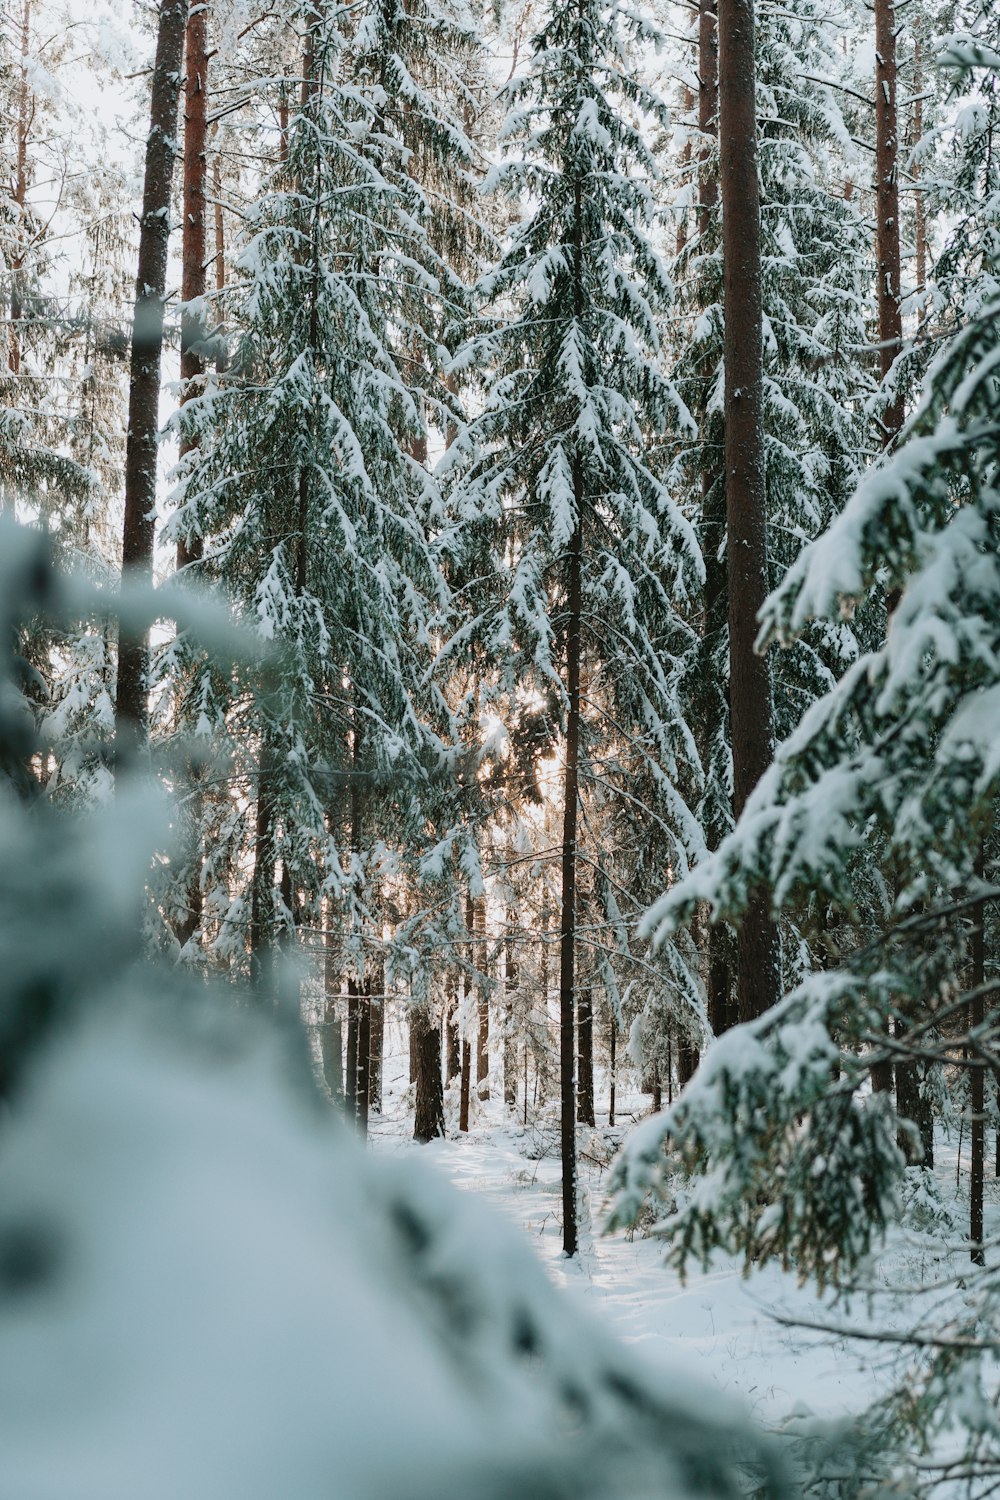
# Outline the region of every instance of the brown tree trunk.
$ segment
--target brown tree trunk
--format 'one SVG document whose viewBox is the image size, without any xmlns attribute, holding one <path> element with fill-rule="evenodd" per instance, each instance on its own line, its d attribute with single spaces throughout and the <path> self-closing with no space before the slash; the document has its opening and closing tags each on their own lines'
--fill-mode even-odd
<svg viewBox="0 0 1000 1500">
<path fill-rule="evenodd" d="M 176 151 L 177 119 L 187 0 L 161 0 L 151 94 L 150 127 L 147 137 L 137 279 L 132 333 L 122 561 L 125 582 L 152 584 L 160 378 L 171 188 Z M 121 768 L 130 753 L 145 747 L 148 730 L 147 684 L 149 657 L 149 632 L 123 626 L 119 634 L 118 674 L 115 715 L 116 770 Z"/>
<path fill-rule="evenodd" d="M 769 662 L 755 651 L 757 615 L 768 593 L 765 462 L 762 417 L 763 384 L 760 213 L 755 103 L 754 16 L 752 0 L 719 0 L 720 156 L 724 273 L 725 449 L 730 667 L 730 710 L 735 815 L 737 819 L 773 755 L 773 713 Z M 769 892 L 759 889 L 751 895 L 737 938 L 737 988 L 739 1020 L 746 1021 L 764 1013 L 780 994 L 780 955 L 778 929 L 770 915 Z"/>
<path fill-rule="evenodd" d="M 726 486 L 717 460 L 713 462 L 708 446 L 709 418 L 706 410 L 702 420 L 702 526 L 706 575 L 705 580 L 703 635 L 704 683 L 716 684 L 716 644 L 724 638 L 728 625 L 728 578 L 726 556 Z M 719 84 L 717 0 L 702 0 L 699 10 L 699 71 L 698 122 L 701 139 L 700 156 L 698 230 L 706 244 L 718 205 L 719 187 L 715 161 L 719 129 Z M 731 979 L 727 930 L 707 920 L 704 925 L 709 1019 L 716 1036 L 721 1034 L 736 1020 L 731 1003 Z M 716 721 L 720 714 L 729 717 L 728 690 L 720 685 L 717 701 L 707 700 L 700 740 L 707 763 L 711 736 L 720 728 Z M 727 830 L 725 817 L 712 818 L 705 830 L 709 848 L 715 850 Z M 707 395 L 715 374 L 710 352 L 706 352 L 701 371 Z M 721 798 L 724 792 L 717 786 L 714 793 Z"/>
<path fill-rule="evenodd" d="M 277 858 L 276 839 L 277 806 L 276 765 L 274 752 L 265 733 L 257 776 L 257 796 L 254 841 L 254 866 L 251 884 L 251 904 L 249 934 L 249 948 L 252 979 L 259 992 L 271 983 L 272 975 L 270 960 L 273 951 L 274 933 L 274 894 Z"/>
<path fill-rule="evenodd" d="M 358 1111 L 358 1061 L 359 1039 L 359 1011 L 357 982 L 352 978 L 347 979 L 347 1026 L 345 1084 L 345 1114 L 349 1120 L 356 1120 Z"/>
<path fill-rule="evenodd" d="M 471 1075 L 471 1042 L 463 1037 L 461 1044 L 460 1095 L 460 1113 L 459 1128 L 462 1133 L 469 1131 Z"/>
<path fill-rule="evenodd" d="M 899 220 L 896 26 L 893 0 L 874 0 L 876 62 L 875 93 L 876 134 L 876 240 L 881 378 L 885 380 L 902 345 L 900 233 Z M 883 440 L 886 448 L 893 444 L 903 424 L 903 404 L 901 395 L 895 395 L 883 412 Z"/>
<path fill-rule="evenodd" d="M 581 988 L 578 999 L 577 1012 L 577 1071 L 578 1077 L 577 1118 L 580 1123 L 593 1127 L 596 1123 L 595 1114 L 593 1060 L 593 1018 L 592 993 L 589 986 Z"/>
<path fill-rule="evenodd" d="M 324 1079 L 331 1098 L 338 1105 L 342 1105 L 344 1096 L 343 1057 L 343 1037 L 338 1008 L 340 978 L 331 920 L 327 917 L 327 930 L 324 937 L 324 1016 L 322 1034 L 322 1056 Z"/>
<path fill-rule="evenodd" d="M 914 194 L 915 232 L 915 269 L 917 289 L 923 292 L 927 283 L 927 228 L 924 192 L 919 184 L 923 169 L 918 165 L 915 169 L 916 184 Z M 923 96 L 923 38 L 918 34 L 914 42 L 913 83 L 914 104 L 913 125 L 914 145 L 918 146 L 924 131 Z"/>
<path fill-rule="evenodd" d="M 475 966 L 479 977 L 477 982 L 479 991 L 477 1014 L 478 1019 L 476 1069 L 477 1097 L 481 1100 L 488 1100 L 490 1096 L 488 1080 L 489 1070 L 489 1033 L 490 1029 L 489 992 L 487 980 L 486 906 L 484 896 L 475 900 L 472 905 L 472 918 L 476 935 L 475 952 Z"/>
<path fill-rule="evenodd" d="M 450 1084 L 461 1072 L 461 1057 L 460 1036 L 457 1019 L 458 1003 L 457 985 L 454 970 L 447 975 L 446 988 L 446 1011 L 444 1023 L 446 1035 L 446 1081 Z"/>
<path fill-rule="evenodd" d="M 609 1116 L 608 1120 L 609 1126 L 613 1127 L 615 1123 L 616 1101 L 617 1028 L 616 1018 L 612 1007 L 609 1031 Z"/>
<path fill-rule="evenodd" d="M 355 1117 L 362 1139 L 367 1139 L 371 1094 L 372 1000 L 367 984 L 358 984 L 357 988 L 357 1081 L 355 1094 L 356 1112 Z"/>
<path fill-rule="evenodd" d="M 675 250 L 678 257 L 683 251 L 687 242 L 688 214 L 689 210 L 686 206 L 680 213 L 677 225 Z M 680 164 L 682 181 L 689 182 L 692 153 L 691 137 L 688 136 L 681 151 Z M 694 103 L 694 95 L 689 86 L 685 84 L 682 109 L 685 117 L 689 119 Z"/>
<path fill-rule="evenodd" d="M 213 160 L 214 240 L 215 290 L 220 299 L 226 284 L 225 227 L 222 200 L 222 179 L 220 158 L 217 151 Z M 228 365 L 228 357 L 224 325 L 220 322 L 213 331 L 216 348 L 215 362 L 217 374 L 225 373 Z"/>
<path fill-rule="evenodd" d="M 208 4 L 193 4 L 188 15 L 185 39 L 185 117 L 183 163 L 183 213 L 180 370 L 182 406 L 191 398 L 205 372 L 204 347 L 207 332 L 203 311 L 192 309 L 192 304 L 204 297 L 206 288 L 207 142 L 208 59 L 207 32 Z M 179 538 L 177 545 L 177 568 L 201 559 L 204 545 L 200 535 Z M 197 446 L 190 435 L 182 434 L 178 450 L 181 460 Z"/>
<path fill-rule="evenodd" d="M 578 1247 L 577 1202 L 575 1038 L 575 967 L 578 802 L 581 701 L 580 693 L 583 541 L 582 532 L 583 487 L 580 460 L 574 459 L 573 467 L 577 522 L 570 543 L 567 571 L 567 606 L 566 685 L 568 701 L 563 789 L 560 934 L 560 1076 L 563 1249 L 567 1256 L 575 1255 Z M 581 185 L 576 183 L 576 205 L 575 252 L 580 254 Z"/>
<path fill-rule="evenodd" d="M 503 1060 L 504 1104 L 512 1109 L 517 1104 L 517 1051 L 515 1034 L 514 999 L 518 984 L 518 975 L 509 928 L 512 917 L 508 913 L 508 933 L 505 944 L 504 969 L 504 988 L 505 992 L 503 1034 Z"/>
<path fill-rule="evenodd" d="M 985 1071 L 981 1039 L 979 1045 L 969 1047 L 971 1069 L 970 1088 L 970 1126 L 971 1148 L 970 1177 L 970 1225 L 971 1261 L 978 1265 L 985 1265 L 983 1210 L 984 1186 L 985 1108 L 984 1088 Z M 971 945 L 972 971 L 971 975 L 973 995 L 969 1008 L 970 1031 L 983 1027 L 985 1012 L 983 987 L 985 983 L 985 934 L 986 904 L 982 902 L 977 906 Z M 983 870 L 983 855 L 980 849 L 976 873 L 981 879 Z"/>
<path fill-rule="evenodd" d="M 370 996 L 369 1004 L 370 1008 L 370 1085 L 369 1090 L 370 1110 L 381 1116 L 383 1109 L 383 1087 L 385 1020 L 384 971 L 381 965 L 376 971 L 375 982 L 377 993 Z"/>
<path fill-rule="evenodd" d="M 410 1027 L 416 1072 L 414 1139 L 424 1143 L 445 1135 L 445 1128 L 442 1079 L 441 1030 L 427 1004 L 411 1006 Z"/>
<path fill-rule="evenodd" d="M 16 159 L 13 190 L 16 218 L 16 242 L 21 248 L 13 252 L 10 262 L 10 323 L 8 353 L 8 368 L 13 375 L 19 375 L 21 366 L 22 321 L 24 313 L 22 287 L 27 235 L 26 227 L 28 139 L 34 111 L 29 76 L 32 0 L 23 0 L 21 23 L 20 69 L 18 85 Z"/>
</svg>

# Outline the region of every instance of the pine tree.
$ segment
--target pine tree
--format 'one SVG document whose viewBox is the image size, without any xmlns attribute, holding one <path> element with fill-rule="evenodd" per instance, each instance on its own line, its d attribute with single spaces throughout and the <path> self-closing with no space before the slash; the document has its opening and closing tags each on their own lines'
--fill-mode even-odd
<svg viewBox="0 0 1000 1500">
<path fill-rule="evenodd" d="M 628 736 L 634 756 L 647 766 L 662 805 L 670 858 L 682 866 L 699 837 L 676 787 L 678 767 L 694 757 L 676 702 L 676 663 L 692 642 L 676 607 L 697 585 L 702 563 L 692 530 L 670 499 L 649 458 L 649 439 L 679 407 L 677 395 L 658 367 L 659 339 L 654 310 L 670 295 L 663 267 L 648 238 L 650 178 L 656 174 L 638 119 L 664 119 L 663 103 L 632 76 L 626 47 L 651 35 L 641 21 L 616 6 L 580 0 L 553 13 L 533 41 L 530 65 L 508 88 L 510 111 L 501 135 L 509 157 L 493 172 L 490 185 L 538 204 L 526 222 L 514 228 L 501 263 L 481 281 L 485 323 L 460 360 L 488 372 L 484 411 L 462 446 L 472 457 L 459 491 L 460 519 L 508 575 L 503 604 L 476 597 L 477 631 L 488 652 L 514 653 L 506 674 L 513 688 L 554 697 L 564 730 L 561 787 L 560 1029 L 564 1250 L 576 1253 L 575 1086 L 575 1014 L 578 966 L 579 796 L 596 748 L 616 735 Z"/>
<path fill-rule="evenodd" d="M 636 1140 L 617 1173 L 618 1212 L 632 1212 L 646 1185 L 664 1184 L 662 1144 L 668 1137 L 688 1166 L 726 1163 L 711 1191 L 673 1219 L 677 1258 L 723 1243 L 740 1246 L 750 1259 L 793 1258 L 801 1273 L 846 1280 L 894 1211 L 894 1191 L 907 1160 L 897 1141 L 899 1122 L 886 1093 L 862 1098 L 859 1086 L 876 1065 L 937 1053 L 960 1065 L 962 1034 L 974 1067 L 991 1058 L 992 983 L 970 994 L 963 981 L 972 933 L 962 921 L 993 893 L 980 878 L 981 841 L 993 833 L 997 789 L 998 617 L 1000 594 L 996 530 L 998 506 L 998 221 L 1000 186 L 990 135 L 996 127 L 996 52 L 973 37 L 951 42 L 950 61 L 964 81 L 973 65 L 983 70 L 973 107 L 958 116 L 963 179 L 978 208 L 945 263 L 963 289 L 961 325 L 935 356 L 895 453 L 866 475 L 843 512 L 800 557 L 767 604 L 765 632 L 789 639 L 813 618 L 832 619 L 881 585 L 899 591 L 888 638 L 852 664 L 784 742 L 733 833 L 705 865 L 655 908 L 650 920 L 668 930 L 705 900 L 719 913 L 741 912 L 754 884 L 768 883 L 780 907 L 805 889 L 821 890 L 849 911 L 855 898 L 856 850 L 875 839 L 884 841 L 887 866 L 898 873 L 888 915 L 872 941 L 850 942 L 787 994 L 776 1011 L 718 1046 L 703 1066 L 700 1084 L 665 1123 Z M 781 1183 L 779 1202 L 766 1184 Z"/>
<path fill-rule="evenodd" d="M 254 208 L 224 310 L 233 346 L 230 367 L 184 405 L 179 422 L 199 443 L 173 524 L 175 535 L 205 538 L 205 560 L 192 571 L 218 582 L 280 655 L 280 677 L 270 683 L 223 683 L 175 650 L 167 665 L 174 674 L 181 722 L 217 735 L 230 747 L 233 774 L 256 779 L 253 818 L 236 821 L 223 880 L 223 942 L 249 945 L 255 964 L 265 972 L 281 932 L 317 920 L 322 900 L 337 914 L 340 977 L 354 995 L 353 1024 L 366 1026 L 376 969 L 383 963 L 383 885 L 402 876 L 402 854 L 425 847 L 429 825 L 440 833 L 452 782 L 451 710 L 429 673 L 435 634 L 445 628 L 448 598 L 432 528 L 441 519 L 434 481 L 412 449 L 425 432 L 440 325 L 462 290 L 428 235 L 428 199 L 407 168 L 409 148 L 396 126 L 396 102 L 410 132 L 434 135 L 440 151 L 461 149 L 459 126 L 428 94 L 402 102 L 377 11 L 348 39 L 337 29 L 346 16 L 307 5 L 302 11 L 305 86 L 299 110 L 288 117 L 287 150 Z M 368 1053 L 353 1033 L 355 1070 L 367 1070 Z M 253 849 L 251 881 L 239 874 L 247 844 Z M 358 1097 L 349 1067 L 347 1098 Z"/>
</svg>

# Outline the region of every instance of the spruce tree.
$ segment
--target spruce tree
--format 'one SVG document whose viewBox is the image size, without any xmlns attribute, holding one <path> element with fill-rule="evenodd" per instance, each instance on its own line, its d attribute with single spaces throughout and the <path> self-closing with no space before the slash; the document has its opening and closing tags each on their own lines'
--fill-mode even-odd
<svg viewBox="0 0 1000 1500">
<path fill-rule="evenodd" d="M 476 630 L 489 651 L 504 653 L 510 683 L 553 699 L 563 727 L 561 788 L 560 1035 L 564 1250 L 576 1252 L 575 1057 L 581 790 L 598 747 L 627 736 L 633 756 L 650 768 L 667 840 L 664 857 L 683 868 L 699 835 L 678 791 L 679 769 L 696 758 L 676 704 L 677 665 L 693 641 L 677 607 L 698 586 L 702 563 L 693 529 L 672 502 L 650 458 L 650 441 L 682 405 L 660 368 L 656 311 L 670 295 L 667 278 L 649 237 L 653 165 L 640 122 L 665 118 L 663 102 L 635 79 L 628 47 L 648 41 L 651 32 L 634 14 L 600 0 L 556 8 L 533 40 L 530 64 L 508 87 L 510 110 L 501 135 L 506 154 L 489 181 L 512 197 L 531 196 L 534 211 L 512 231 L 503 260 L 482 281 L 483 325 L 461 360 L 487 372 L 483 414 L 473 423 L 463 446 L 471 456 L 459 493 L 459 516 L 473 536 L 487 532 L 495 566 L 507 574 L 504 600 L 475 597 Z"/>
</svg>

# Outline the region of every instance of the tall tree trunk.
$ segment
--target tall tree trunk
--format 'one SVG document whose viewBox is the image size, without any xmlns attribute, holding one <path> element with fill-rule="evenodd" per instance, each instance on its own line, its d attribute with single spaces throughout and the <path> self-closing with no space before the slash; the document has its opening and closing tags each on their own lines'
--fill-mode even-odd
<svg viewBox="0 0 1000 1500">
<path fill-rule="evenodd" d="M 763 383 L 760 206 L 757 154 L 753 0 L 719 0 L 720 153 L 724 278 L 725 441 L 731 737 L 733 764 L 734 814 L 737 819 L 773 755 L 773 712 L 769 662 L 755 651 L 757 615 L 768 593 L 765 461 L 762 416 Z M 776 1002 L 780 992 L 780 954 L 778 930 L 770 915 L 769 892 L 760 888 L 753 892 L 737 937 L 737 998 L 739 1020 L 756 1018 Z"/>
<path fill-rule="evenodd" d="M 471 1044 L 468 1038 L 463 1037 L 461 1043 L 460 1094 L 460 1109 L 459 1128 L 461 1132 L 467 1133 L 469 1129 L 470 1112 L 471 1072 L 472 1065 L 471 1054 Z"/>
<path fill-rule="evenodd" d="M 249 937 L 251 975 L 259 994 L 271 984 L 273 977 L 271 963 L 274 939 L 274 896 L 277 860 L 276 833 L 277 811 L 277 770 L 275 753 L 265 729 L 257 776 L 257 796 L 254 841 L 254 865 L 251 886 L 251 903 Z"/>
<path fill-rule="evenodd" d="M 718 460 L 712 461 L 709 445 L 708 395 L 716 373 L 708 350 L 700 367 L 705 389 L 705 410 L 702 420 L 702 528 L 705 571 L 703 641 L 705 703 L 699 737 L 704 763 L 708 763 L 712 736 L 720 730 L 719 717 L 729 718 L 728 685 L 716 680 L 717 643 L 724 639 L 728 624 L 728 580 L 726 556 L 726 487 Z M 719 189 L 716 161 L 719 127 L 719 82 L 717 0 L 702 0 L 699 10 L 698 124 L 701 140 L 700 151 L 698 232 L 706 246 L 718 205 Z M 704 927 L 708 1013 L 713 1032 L 720 1036 L 736 1019 L 731 1001 L 732 977 L 730 971 L 728 934 L 721 925 L 710 922 L 707 912 Z M 706 820 L 705 833 L 709 848 L 714 850 L 728 830 L 728 791 L 715 786 L 715 798 L 725 800 L 727 810 Z"/>
<path fill-rule="evenodd" d="M 383 1080 L 385 1021 L 384 968 L 380 965 L 376 972 L 375 981 L 377 993 L 370 996 L 370 1088 L 369 1093 L 371 1112 L 381 1115 L 383 1108 Z"/>
<path fill-rule="evenodd" d="M 358 1111 L 358 1064 L 359 1018 L 358 989 L 356 981 L 352 976 L 347 979 L 347 1027 L 345 1081 L 345 1114 L 349 1120 L 356 1120 Z"/>
<path fill-rule="evenodd" d="M 333 933 L 331 915 L 328 914 L 326 931 L 324 937 L 324 1013 L 322 1035 L 322 1056 L 324 1079 L 331 1098 L 335 1104 L 342 1106 L 344 1095 L 343 1056 L 343 1041 L 342 1028 L 338 1010 L 340 979 L 338 956 Z"/>
<path fill-rule="evenodd" d="M 593 1020 L 592 993 L 589 986 L 584 986 L 579 993 L 577 1011 L 577 1057 L 578 1083 L 577 1118 L 580 1123 L 593 1127 L 596 1123 L 595 1114 L 593 1061 Z"/>
<path fill-rule="evenodd" d="M 204 298 L 206 289 L 207 141 L 208 58 L 207 35 L 208 4 L 199 2 L 189 9 L 185 38 L 185 110 L 184 114 L 181 350 L 180 354 L 181 404 L 185 404 L 195 392 L 205 370 L 204 349 L 207 332 L 202 308 L 191 305 Z M 181 568 L 203 557 L 202 536 L 181 537 L 177 544 L 177 568 Z M 183 433 L 178 447 L 181 460 L 196 447 L 195 439 Z"/>
<path fill-rule="evenodd" d="M 446 978 L 446 993 L 444 1026 L 446 1035 L 445 1077 L 449 1085 L 461 1072 L 461 1057 L 460 1036 L 457 1017 L 459 1004 L 456 975 L 454 970 L 450 970 Z"/>
<path fill-rule="evenodd" d="M 608 1125 L 613 1128 L 615 1122 L 616 1100 L 617 1046 L 617 1021 L 612 1005 L 610 1011 L 609 1042 L 609 1112 Z"/>
<path fill-rule="evenodd" d="M 518 975 L 510 929 L 513 914 L 507 913 L 508 929 L 505 942 L 504 965 L 504 986 L 503 1055 L 504 1104 L 511 1108 L 516 1107 L 517 1093 L 517 1053 L 515 1032 L 514 1000 L 518 984 Z"/>
<path fill-rule="evenodd" d="M 22 324 L 24 312 L 22 287 L 27 237 L 26 227 L 28 140 L 33 112 L 32 95 L 29 78 L 32 0 L 23 0 L 21 18 L 20 67 L 17 98 L 16 149 L 13 195 L 16 218 L 16 242 L 21 247 L 12 254 L 10 264 L 10 323 L 8 353 L 8 368 L 13 375 L 19 375 L 21 366 Z"/>
<path fill-rule="evenodd" d="M 123 579 L 131 583 L 152 583 L 160 378 L 171 188 L 176 151 L 177 119 L 187 0 L 161 0 L 151 94 L 150 125 L 146 146 L 144 184 L 132 336 L 123 536 Z M 115 718 L 117 771 L 130 753 L 144 749 L 148 732 L 147 684 L 149 657 L 149 631 L 122 626 L 119 635 L 118 672 Z"/>
<path fill-rule="evenodd" d="M 916 186 L 914 192 L 915 234 L 915 269 L 917 289 L 923 292 L 927 283 L 927 256 L 928 252 L 926 207 L 923 189 L 919 184 L 923 174 L 919 164 L 915 169 Z M 919 146 L 924 130 L 923 95 L 924 78 L 923 71 L 923 40 L 919 31 L 914 40 L 913 83 L 914 104 L 913 123 L 914 147 Z"/>
<path fill-rule="evenodd" d="M 875 38 L 876 60 L 875 97 L 876 129 L 876 204 L 880 372 L 884 381 L 902 344 L 900 231 L 899 220 L 898 167 L 897 67 L 895 10 L 892 0 L 875 0 Z M 903 424 L 903 403 L 901 395 L 896 395 L 888 402 L 883 415 L 883 439 L 886 448 L 892 445 Z"/>
<path fill-rule="evenodd" d="M 222 175 L 219 155 L 217 150 L 213 159 L 212 171 L 214 210 L 214 257 L 216 294 L 220 299 L 226 284 L 225 227 L 222 199 Z M 224 324 L 219 323 L 214 330 L 216 352 L 215 359 L 216 371 L 220 374 L 225 373 L 228 366 L 228 356 Z"/>
<path fill-rule="evenodd" d="M 204 3 L 189 8 L 185 37 L 185 108 L 184 113 L 181 350 L 180 355 L 181 407 L 194 395 L 205 368 L 203 350 L 207 334 L 203 311 L 193 312 L 192 303 L 204 297 L 206 287 L 207 127 L 208 69 L 207 28 L 208 4 Z M 190 785 L 190 813 L 186 836 L 185 864 L 191 866 L 186 888 L 185 914 L 175 933 L 182 949 L 198 933 L 204 912 L 201 876 L 201 822 L 204 797 L 198 785 L 198 768 L 189 763 L 186 770 Z M 179 570 L 203 557 L 203 538 L 198 534 L 177 541 L 176 565 Z M 182 460 L 198 446 L 189 433 L 181 433 L 179 455 Z"/>
<path fill-rule="evenodd" d="M 416 1065 L 414 1139 L 423 1143 L 445 1135 L 442 1075 L 441 1030 L 428 1004 L 424 1003 L 410 1007 L 410 1033 L 413 1040 L 413 1052 Z"/>
<path fill-rule="evenodd" d="M 573 467 L 577 521 L 570 543 L 567 572 L 567 606 L 566 685 L 568 701 L 563 792 L 560 934 L 560 1076 L 563 1249 L 566 1256 L 575 1256 L 578 1246 L 577 1203 L 575 1036 L 575 995 L 577 844 L 581 699 L 580 692 L 582 592 L 582 527 L 583 487 L 580 460 L 575 457 Z M 577 226 L 582 212 L 580 183 L 576 187 Z M 575 249 L 579 254 L 580 227 L 576 228 Z"/>
<path fill-rule="evenodd" d="M 367 984 L 357 985 L 358 996 L 357 1025 L 357 1071 L 356 1098 L 356 1120 L 362 1139 L 367 1139 L 371 1094 L 372 1000 Z"/>
<path fill-rule="evenodd" d="M 984 1092 L 985 1072 L 981 1038 L 977 1046 L 970 1046 L 970 1126 L 971 1148 L 970 1179 L 970 1234 L 972 1263 L 985 1265 L 983 1242 L 984 1153 L 985 1141 L 985 1103 Z M 977 907 L 971 947 L 973 996 L 969 1008 L 970 1031 L 982 1028 L 985 1017 L 985 1009 L 983 988 L 985 983 L 985 937 L 986 903 L 981 901 Z M 980 849 L 976 873 L 981 879 L 983 870 L 983 853 Z"/>
<path fill-rule="evenodd" d="M 489 1070 L 489 1040 L 490 1024 L 489 991 L 487 979 L 486 905 L 485 897 L 479 897 L 472 903 L 472 918 L 476 935 L 475 950 L 475 965 L 479 976 L 478 983 L 479 994 L 477 1013 L 478 1024 L 477 1037 L 476 1070 L 477 1096 L 480 1100 L 488 1100 L 490 1096 L 488 1080 Z"/>
<path fill-rule="evenodd" d="M 676 256 L 680 256 L 686 246 L 688 226 L 688 208 L 686 204 L 678 218 L 675 247 Z M 688 134 L 682 148 L 680 158 L 681 177 L 685 184 L 689 184 L 692 153 L 691 138 Z M 685 83 L 682 108 L 685 118 L 689 118 L 694 104 L 694 96 L 690 86 Z"/>
</svg>

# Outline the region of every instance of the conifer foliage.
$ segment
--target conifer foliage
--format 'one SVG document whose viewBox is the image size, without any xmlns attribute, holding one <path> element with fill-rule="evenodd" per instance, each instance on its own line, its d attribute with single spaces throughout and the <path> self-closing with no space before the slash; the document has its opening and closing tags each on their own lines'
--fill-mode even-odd
<svg viewBox="0 0 1000 1500">
<path fill-rule="evenodd" d="M 575 1032 L 580 799 L 598 746 L 624 740 L 634 765 L 648 771 L 664 841 L 661 858 L 684 865 L 701 838 L 679 790 L 681 768 L 690 772 L 698 759 L 677 707 L 677 679 L 692 637 L 677 608 L 697 587 L 703 568 L 695 535 L 658 475 L 650 440 L 671 421 L 691 422 L 659 364 L 660 338 L 655 314 L 671 295 L 664 268 L 650 240 L 651 180 L 657 173 L 641 124 L 664 121 L 665 105 L 636 79 L 628 48 L 651 40 L 650 29 L 618 5 L 580 0 L 557 9 L 533 41 L 530 67 L 508 88 L 510 111 L 500 135 L 508 157 L 491 173 L 490 186 L 538 205 L 514 231 L 500 264 L 481 280 L 482 326 L 459 360 L 487 372 L 484 409 L 465 439 L 471 462 L 462 482 L 460 509 L 466 526 L 492 529 L 498 558 L 511 548 L 506 597 L 489 605 L 489 649 L 517 655 L 519 688 L 558 693 L 565 733 L 561 798 L 560 1027 L 564 1248 L 575 1252 Z"/>
</svg>

